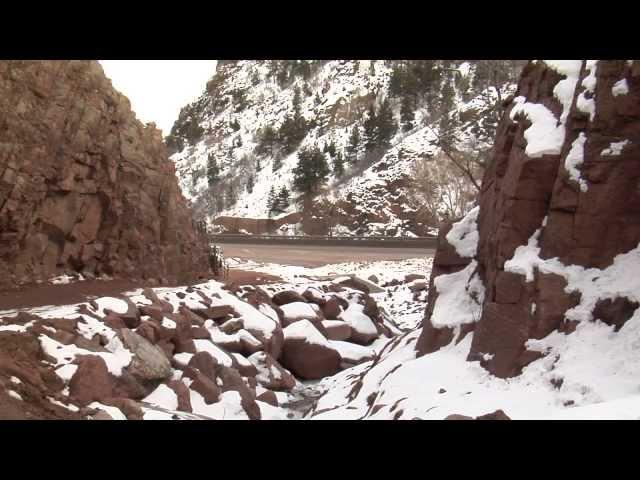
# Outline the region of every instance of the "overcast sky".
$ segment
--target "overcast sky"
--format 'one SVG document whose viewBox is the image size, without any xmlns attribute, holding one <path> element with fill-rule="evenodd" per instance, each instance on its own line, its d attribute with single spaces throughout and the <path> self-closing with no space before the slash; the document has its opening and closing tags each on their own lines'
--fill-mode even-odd
<svg viewBox="0 0 640 480">
<path fill-rule="evenodd" d="M 128 97 L 137 116 L 144 123 L 155 122 L 158 127 L 162 129 L 164 136 L 168 135 L 173 124 L 177 118 L 181 108 L 198 97 L 203 92 L 207 82 L 215 72 L 216 60 L 197 61 L 177 60 L 100 60 L 106 75 L 112 80 L 115 88 Z"/>
</svg>

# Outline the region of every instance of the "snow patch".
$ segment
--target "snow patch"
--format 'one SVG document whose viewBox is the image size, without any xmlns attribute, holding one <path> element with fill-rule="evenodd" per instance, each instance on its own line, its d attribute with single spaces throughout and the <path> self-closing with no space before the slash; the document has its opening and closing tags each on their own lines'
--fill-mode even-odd
<svg viewBox="0 0 640 480">
<path fill-rule="evenodd" d="M 451 229 L 446 236 L 447 242 L 453 246 L 460 257 L 467 258 L 475 256 L 479 237 L 477 226 L 477 219 L 480 211 L 480 207 L 476 205 L 464 218 L 458 222 L 454 223 Z"/>
</svg>

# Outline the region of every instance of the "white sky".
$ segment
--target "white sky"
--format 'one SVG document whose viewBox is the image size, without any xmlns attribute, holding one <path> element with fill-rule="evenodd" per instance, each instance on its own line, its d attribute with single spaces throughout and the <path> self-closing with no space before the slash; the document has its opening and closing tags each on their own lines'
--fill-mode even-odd
<svg viewBox="0 0 640 480">
<path fill-rule="evenodd" d="M 163 131 L 163 135 L 168 135 L 178 115 L 181 108 L 201 95 L 204 91 L 207 81 L 215 74 L 216 60 L 100 60 L 106 75 L 111 79 L 115 88 L 128 97 L 139 120 L 145 123 L 154 122 Z"/>
</svg>

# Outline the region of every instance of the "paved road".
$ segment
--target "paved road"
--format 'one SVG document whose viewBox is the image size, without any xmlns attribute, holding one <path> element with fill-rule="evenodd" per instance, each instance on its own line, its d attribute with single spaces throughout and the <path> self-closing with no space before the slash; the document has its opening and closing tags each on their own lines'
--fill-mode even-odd
<svg viewBox="0 0 640 480">
<path fill-rule="evenodd" d="M 405 248 L 346 246 L 287 245 L 242 244 L 220 244 L 225 257 L 237 257 L 258 262 L 313 267 L 346 262 L 362 261 L 399 260 L 410 258 L 429 257 L 434 255 L 435 250 L 430 248 Z"/>
</svg>

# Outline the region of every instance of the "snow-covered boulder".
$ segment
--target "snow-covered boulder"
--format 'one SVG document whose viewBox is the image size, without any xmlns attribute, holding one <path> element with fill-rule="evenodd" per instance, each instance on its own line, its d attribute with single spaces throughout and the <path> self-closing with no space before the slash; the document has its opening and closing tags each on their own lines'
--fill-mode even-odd
<svg viewBox="0 0 640 480">
<path fill-rule="evenodd" d="M 292 290 L 285 290 L 287 291 L 282 291 L 275 294 L 272 298 L 272 300 L 276 305 L 281 306 L 292 303 L 296 302 L 300 302 L 305 303 L 306 301 L 304 297 L 298 293 Z"/>
<path fill-rule="evenodd" d="M 300 302 L 294 302 L 292 303 L 285 304 L 280 307 L 284 315 L 284 322 L 285 326 L 303 319 L 314 321 L 320 319 L 318 314 L 319 308 L 317 305 Z"/>
<path fill-rule="evenodd" d="M 350 325 L 346 322 L 342 320 L 325 320 L 321 322 L 327 333 L 327 337 L 329 340 L 344 341 L 348 340 L 352 334 L 352 329 Z"/>
<path fill-rule="evenodd" d="M 265 352 L 257 352 L 247 359 L 254 365 L 258 372 L 255 378 L 264 388 L 277 391 L 290 390 L 296 386 L 296 379 L 273 358 L 272 356 Z"/>
<path fill-rule="evenodd" d="M 351 341 L 363 345 L 368 345 L 379 336 L 378 330 L 375 324 L 368 316 L 363 313 L 364 306 L 355 303 L 351 303 L 348 309 L 343 312 L 339 315 L 339 318 L 346 322 L 352 329 Z"/>
<path fill-rule="evenodd" d="M 307 320 L 301 320 L 290 325 L 283 330 L 285 339 L 281 361 L 283 366 L 290 370 L 298 377 L 307 380 L 318 379 L 335 374 L 340 369 L 341 357 L 338 352 L 312 323 Z"/>
</svg>

